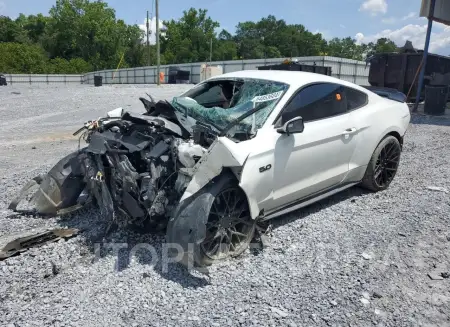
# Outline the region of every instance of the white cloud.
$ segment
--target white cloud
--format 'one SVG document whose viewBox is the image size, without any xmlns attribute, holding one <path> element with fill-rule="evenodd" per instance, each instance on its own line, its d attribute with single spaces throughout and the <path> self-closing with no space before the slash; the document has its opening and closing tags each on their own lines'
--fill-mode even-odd
<svg viewBox="0 0 450 327">
<path fill-rule="evenodd" d="M 343 24 L 338 25 L 343 29 L 346 29 L 346 26 Z"/>
<path fill-rule="evenodd" d="M 150 19 L 149 20 L 149 26 L 150 36 L 149 38 L 150 44 L 155 44 L 156 42 L 156 18 L 152 18 Z M 143 24 L 140 24 L 138 25 L 141 30 L 144 31 L 144 41 L 146 41 L 146 20 L 145 18 Z M 161 30 L 164 27 L 163 22 L 160 18 L 159 22 L 159 26 Z"/>
<path fill-rule="evenodd" d="M 355 35 L 356 43 L 357 44 L 359 44 L 357 45 L 361 44 L 365 37 L 363 33 L 358 33 Z"/>
<path fill-rule="evenodd" d="M 365 43 L 373 42 L 380 38 L 388 38 L 393 41 L 399 46 L 403 46 L 407 40 L 411 41 L 414 47 L 418 49 L 423 49 L 424 46 L 427 28 L 427 24 L 421 25 L 413 24 L 409 24 L 395 30 L 387 29 L 373 35 L 363 36 L 360 40 Z M 429 51 L 439 53 L 439 51 L 450 46 L 450 28 L 440 23 L 433 23 L 434 30 L 431 34 L 430 44 Z M 364 34 L 358 33 L 359 37 Z"/>
<path fill-rule="evenodd" d="M 418 16 L 416 13 L 412 12 L 410 12 L 410 13 L 402 17 L 390 17 L 382 19 L 382 23 L 387 24 L 394 24 L 398 22 L 405 21 L 414 18 L 418 18 Z"/>
<path fill-rule="evenodd" d="M 403 20 L 407 20 L 413 18 L 418 18 L 418 15 L 414 12 L 410 12 L 409 14 L 401 18 Z"/>
<path fill-rule="evenodd" d="M 359 9 L 359 11 L 366 11 L 372 14 L 373 15 L 375 15 L 379 13 L 385 14 L 387 11 L 387 5 L 386 0 L 365 0 L 361 5 Z"/>
</svg>

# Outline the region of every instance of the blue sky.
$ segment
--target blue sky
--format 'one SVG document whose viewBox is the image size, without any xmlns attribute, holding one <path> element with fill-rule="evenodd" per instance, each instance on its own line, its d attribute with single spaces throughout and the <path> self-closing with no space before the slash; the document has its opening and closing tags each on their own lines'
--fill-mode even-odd
<svg viewBox="0 0 450 327">
<path fill-rule="evenodd" d="M 220 22 L 221 27 L 233 32 L 238 22 L 249 20 L 254 21 L 271 14 L 290 23 L 299 23 L 305 25 L 311 32 L 321 32 L 326 38 L 351 36 L 362 42 L 368 42 L 381 37 L 389 37 L 399 45 L 403 45 L 409 38 L 415 47 L 423 47 L 426 29 L 426 20 L 418 17 L 422 0 L 275 0 L 160 0 L 160 19 L 176 19 L 180 17 L 183 11 L 191 7 L 208 9 L 209 15 L 215 20 Z M 153 0 L 108 0 L 108 4 L 116 10 L 116 15 L 130 24 L 140 24 L 144 27 L 146 10 L 151 10 Z M 0 0 L 0 14 L 15 17 L 20 13 L 28 14 L 47 13 L 56 0 Z M 450 55 L 450 28 L 440 24 L 435 24 L 432 35 L 431 52 Z"/>
</svg>

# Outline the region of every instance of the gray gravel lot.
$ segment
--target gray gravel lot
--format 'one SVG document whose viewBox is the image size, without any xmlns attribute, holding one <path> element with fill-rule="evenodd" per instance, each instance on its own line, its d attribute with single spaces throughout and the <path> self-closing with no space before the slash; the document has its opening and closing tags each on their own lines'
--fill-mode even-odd
<svg viewBox="0 0 450 327">
<path fill-rule="evenodd" d="M 139 252 L 129 260 L 126 251 L 121 251 L 119 259 L 102 246 L 101 257 L 95 255 L 95 243 L 126 242 L 130 244 L 145 243 L 153 245 L 161 258 L 163 236 L 159 235 L 139 235 L 129 231 L 117 232 L 103 239 L 105 224 L 92 209 L 64 219 L 46 219 L 16 216 L 6 209 L 7 204 L 22 185 L 39 172 L 47 170 L 63 156 L 77 148 L 77 140 L 70 136 L 84 121 L 102 116 L 107 111 L 120 106 L 140 113 L 144 109 L 138 99 L 146 91 L 154 95 L 157 100 L 177 95 L 188 86 L 105 86 L 97 89 L 92 86 L 42 87 L 16 86 L 0 87 L 0 236 L 53 227 L 73 227 L 85 229 L 78 237 L 34 249 L 0 263 L 0 326 L 280 326 L 450 326 L 450 278 L 435 280 L 428 277 L 450 271 L 450 193 L 428 190 L 428 185 L 450 189 L 450 120 L 420 116 L 414 117 L 406 138 L 399 172 L 388 190 L 377 194 L 367 193 L 356 187 L 275 221 L 269 247 L 260 252 L 249 251 L 239 258 L 212 266 L 209 277 L 194 273 L 190 274 L 183 268 L 172 264 L 166 272 L 161 261 L 154 266 L 148 251 Z"/>
</svg>

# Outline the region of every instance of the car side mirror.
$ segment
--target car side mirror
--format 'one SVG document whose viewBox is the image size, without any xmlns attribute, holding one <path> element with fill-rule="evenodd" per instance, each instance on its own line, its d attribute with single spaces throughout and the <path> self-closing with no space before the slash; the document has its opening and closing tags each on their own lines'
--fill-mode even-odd
<svg viewBox="0 0 450 327">
<path fill-rule="evenodd" d="M 304 129 L 303 117 L 295 117 L 288 121 L 281 127 L 277 129 L 277 132 L 281 134 L 286 134 L 288 135 L 298 133 L 302 133 Z"/>
</svg>

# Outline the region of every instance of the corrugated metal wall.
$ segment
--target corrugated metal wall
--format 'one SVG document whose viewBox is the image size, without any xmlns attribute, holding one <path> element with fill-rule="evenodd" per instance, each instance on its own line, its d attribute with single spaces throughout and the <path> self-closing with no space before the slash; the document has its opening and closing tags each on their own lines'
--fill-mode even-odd
<svg viewBox="0 0 450 327">
<path fill-rule="evenodd" d="M 327 56 L 317 56 L 315 57 L 297 57 L 300 63 L 311 65 L 328 66 L 332 68 L 332 76 L 361 85 L 368 85 L 369 66 L 366 67 L 366 62 Z M 157 82 L 156 66 L 150 66 L 148 67 L 142 67 L 126 69 L 120 69 L 116 72 L 113 70 L 106 70 L 88 73 L 83 78 L 83 83 L 94 84 L 94 75 L 103 76 L 103 84 L 152 84 Z M 260 66 L 282 62 L 286 58 L 272 58 L 270 59 L 259 59 L 231 61 L 219 61 L 211 62 L 211 65 L 222 65 L 224 73 L 245 70 L 253 70 Z M 174 66 L 191 72 L 191 83 L 198 83 L 200 80 L 200 72 L 202 63 L 192 63 L 186 64 L 161 65 L 161 70 L 165 75 L 166 84 L 168 80 L 169 67 Z"/>
<path fill-rule="evenodd" d="M 111 70 L 106 70 L 88 73 L 84 75 L 62 75 L 52 74 L 46 75 L 42 74 L 5 74 L 8 84 L 13 85 L 19 83 L 36 84 L 34 83 L 43 84 L 79 83 L 94 84 L 94 75 L 99 75 L 103 77 L 103 84 L 152 84 L 157 82 L 157 75 L 155 65 L 150 67 L 140 67 L 127 69 Z M 368 81 L 369 69 L 365 62 L 328 56 L 317 56 L 315 57 L 297 57 L 300 63 L 311 65 L 328 66 L 332 68 L 332 76 L 361 85 L 369 85 Z M 245 70 L 255 70 L 259 66 L 281 63 L 286 58 L 272 58 L 270 59 L 261 59 L 229 61 L 216 61 L 211 63 L 211 65 L 222 65 L 224 73 Z M 168 82 L 169 67 L 173 66 L 190 71 L 191 79 L 191 83 L 198 83 L 200 80 L 200 72 L 202 63 L 190 63 L 187 64 L 162 65 L 161 70 L 165 75 L 165 82 Z"/>
<path fill-rule="evenodd" d="M 5 75 L 8 85 L 21 84 L 62 84 L 60 83 L 67 84 L 72 83 L 78 84 L 82 83 L 83 79 L 83 75 L 77 75 L 47 74 L 7 74 Z"/>
</svg>

